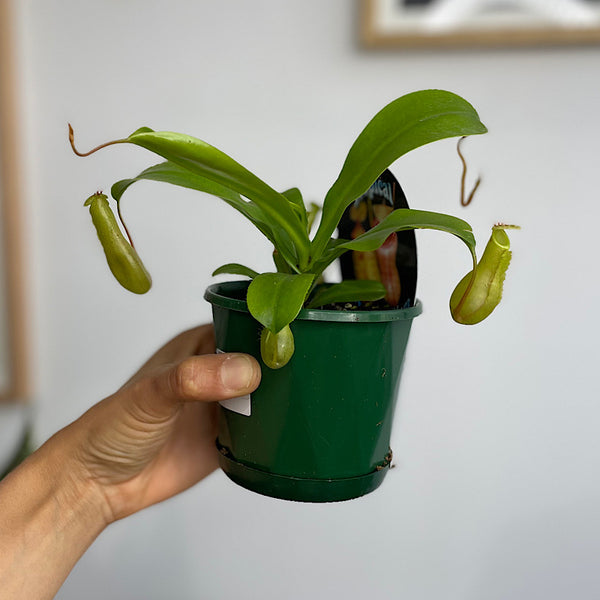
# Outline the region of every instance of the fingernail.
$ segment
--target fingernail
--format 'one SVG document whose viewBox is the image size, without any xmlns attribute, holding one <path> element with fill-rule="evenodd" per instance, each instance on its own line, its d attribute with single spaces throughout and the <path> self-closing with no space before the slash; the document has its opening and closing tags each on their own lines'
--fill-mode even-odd
<svg viewBox="0 0 600 600">
<path fill-rule="evenodd" d="M 241 354 L 235 354 L 228 357 L 223 363 L 221 367 L 221 380 L 224 386 L 230 390 L 244 390 L 249 387 L 254 377 L 254 369 L 253 364 L 248 356 Z"/>
</svg>

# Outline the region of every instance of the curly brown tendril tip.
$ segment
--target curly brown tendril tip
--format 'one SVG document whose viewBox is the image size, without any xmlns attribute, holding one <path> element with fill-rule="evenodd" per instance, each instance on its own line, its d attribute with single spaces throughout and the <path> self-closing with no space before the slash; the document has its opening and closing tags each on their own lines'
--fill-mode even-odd
<svg viewBox="0 0 600 600">
<path fill-rule="evenodd" d="M 78 151 L 75 146 L 74 139 L 74 132 L 73 128 L 69 122 L 68 124 L 69 136 L 69 140 L 71 147 L 73 151 L 76 155 L 81 157 L 85 157 L 89 156 L 99 150 L 106 147 L 117 144 L 124 143 L 128 140 L 125 139 L 113 140 L 114 141 L 107 142 L 96 147 L 85 153 Z"/>
<path fill-rule="evenodd" d="M 463 168 L 461 179 L 460 204 L 464 207 L 469 205 L 473 199 L 475 194 L 481 183 L 481 177 L 478 177 L 474 185 L 472 190 L 466 199 L 465 196 L 465 186 L 467 171 L 467 165 L 464 157 L 461 151 L 461 144 L 466 137 L 467 136 L 463 136 L 458 140 L 457 147 L 457 152 L 460 158 Z"/>
</svg>

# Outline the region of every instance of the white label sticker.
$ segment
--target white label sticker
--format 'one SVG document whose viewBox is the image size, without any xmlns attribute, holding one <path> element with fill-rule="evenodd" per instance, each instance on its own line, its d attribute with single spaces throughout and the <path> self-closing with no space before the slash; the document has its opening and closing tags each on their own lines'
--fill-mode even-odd
<svg viewBox="0 0 600 600">
<path fill-rule="evenodd" d="M 222 407 L 233 412 L 246 416 L 251 416 L 251 394 L 246 394 L 246 395 L 229 399 L 224 400 L 219 402 Z M 224 350 L 216 349 L 217 354 L 224 353 Z"/>
</svg>

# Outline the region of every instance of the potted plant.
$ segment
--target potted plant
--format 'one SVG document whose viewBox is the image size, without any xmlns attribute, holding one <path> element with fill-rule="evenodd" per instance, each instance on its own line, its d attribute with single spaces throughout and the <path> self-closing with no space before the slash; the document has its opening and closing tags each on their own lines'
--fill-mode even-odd
<svg viewBox="0 0 600 600">
<path fill-rule="evenodd" d="M 74 152 L 84 157 L 113 144 L 131 143 L 160 155 L 165 160 L 130 179 L 118 181 L 111 189 L 119 217 L 123 193 L 138 180 L 154 180 L 182 186 L 217 196 L 248 218 L 273 245 L 274 272 L 258 273 L 242 264 L 226 264 L 213 272 L 246 276 L 250 282 L 236 281 L 209 286 L 204 297 L 212 304 L 218 350 L 252 353 L 264 365 L 261 387 L 249 398 L 221 406 L 218 443 L 222 467 L 231 479 L 254 491 L 281 498 L 308 501 L 336 501 L 364 495 L 379 486 L 391 462 L 389 440 L 400 374 L 412 319 L 422 311 L 420 302 L 401 308 L 370 310 L 331 310 L 340 303 L 383 299 L 387 292 L 380 281 L 350 280 L 328 285 L 321 280 L 325 269 L 347 251 L 372 252 L 396 232 L 424 228 L 449 232 L 464 242 L 472 257 L 473 268 L 459 283 L 450 299 L 451 314 L 457 322 L 473 324 L 488 316 L 501 299 L 503 279 L 511 256 L 504 224 L 496 226 L 478 264 L 474 236 L 467 222 L 450 215 L 411 209 L 395 209 L 373 228 L 351 240 L 333 237 L 346 208 L 363 195 L 391 163 L 410 150 L 440 139 L 486 133 L 475 109 L 463 98 L 442 90 L 426 90 L 404 95 L 386 106 L 370 121 L 351 147 L 339 176 L 324 198 L 320 221 L 313 235 L 311 230 L 315 214 L 314 204 L 308 210 L 297 187 L 279 193 L 216 147 L 187 135 L 141 128 L 125 138 L 105 143 L 84 154 L 76 149 L 71 125 L 68 132 Z M 123 222 L 124 236 L 104 194 L 97 192 L 86 201 L 112 273 L 123 286 L 135 293 L 145 293 L 151 286 L 150 277 L 136 252 Z"/>
</svg>

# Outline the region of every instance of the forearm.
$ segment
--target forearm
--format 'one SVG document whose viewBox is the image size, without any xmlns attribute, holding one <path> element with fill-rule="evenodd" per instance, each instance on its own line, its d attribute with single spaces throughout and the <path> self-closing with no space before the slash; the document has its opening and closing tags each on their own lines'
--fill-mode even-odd
<svg viewBox="0 0 600 600">
<path fill-rule="evenodd" d="M 53 598 L 74 565 L 105 526 L 108 520 L 96 490 L 71 468 L 75 463 L 63 450 L 69 447 L 62 439 L 70 433 L 63 431 L 50 440 L 0 483 L 0 584 L 1 596 L 7 600 L 20 599 L 37 600 Z"/>
</svg>

